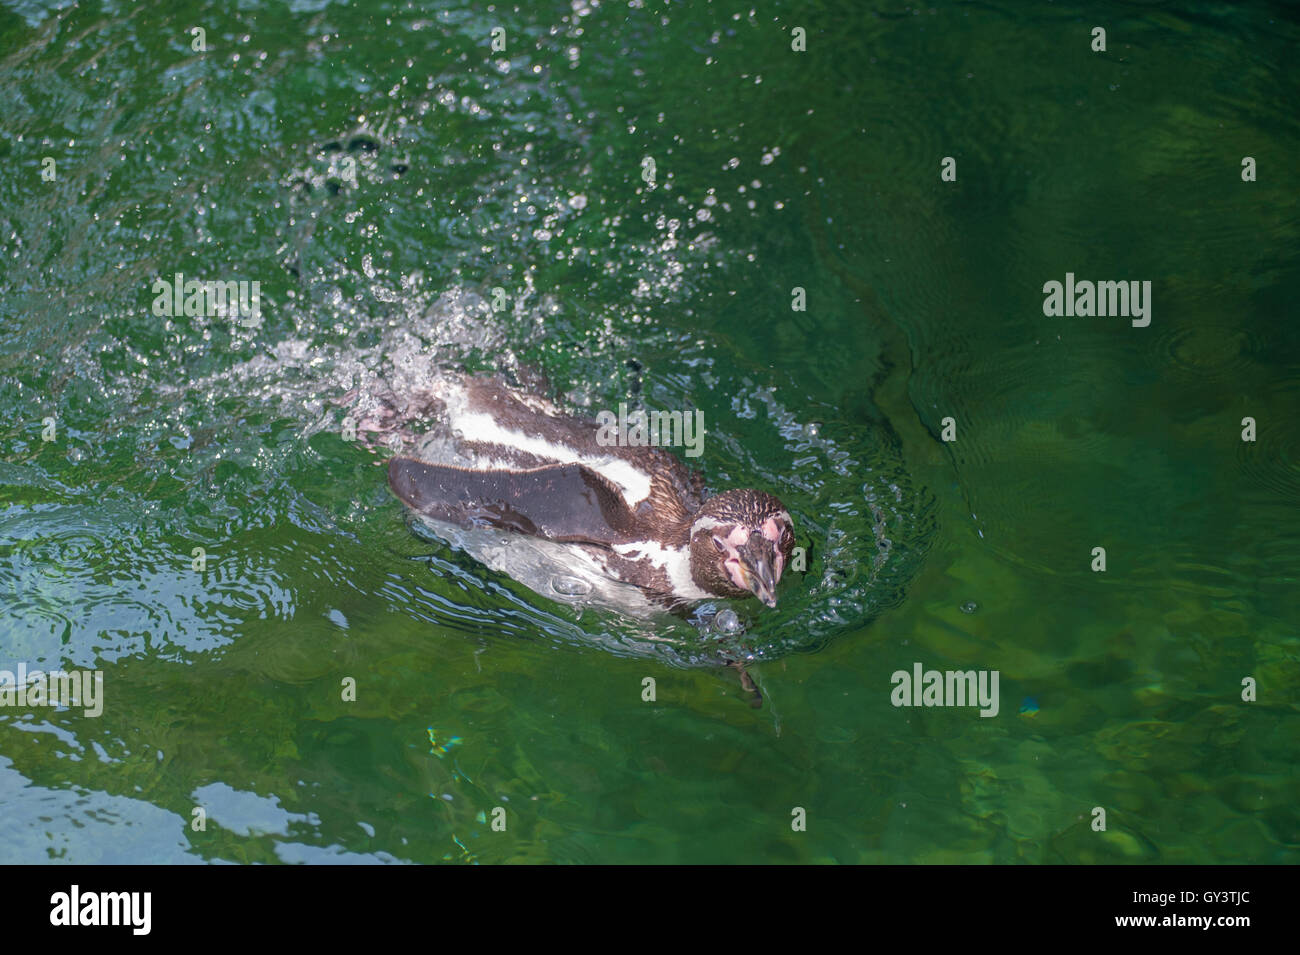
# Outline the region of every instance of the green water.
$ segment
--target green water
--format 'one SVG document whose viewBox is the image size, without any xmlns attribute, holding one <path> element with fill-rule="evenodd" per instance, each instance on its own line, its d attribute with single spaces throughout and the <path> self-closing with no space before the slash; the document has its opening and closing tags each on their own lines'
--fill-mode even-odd
<svg viewBox="0 0 1300 955">
<path fill-rule="evenodd" d="M 0 709 L 0 861 L 911 862 L 1295 862 L 1300 859 L 1297 566 L 1300 562 L 1300 332 L 1296 13 L 1283 5 L 990 5 L 551 3 L 476 8 L 378 3 L 68 4 L 4 0 L 0 24 L 0 669 L 98 667 L 105 674 L 103 715 L 40 707 Z M 768 614 L 741 606 L 766 704 L 753 710 L 735 677 L 656 646 L 656 628 L 556 605 L 411 532 L 372 451 L 341 436 L 343 394 L 383 381 L 417 383 L 436 362 L 542 370 L 571 409 L 612 407 L 636 386 L 656 408 L 701 407 L 709 430 L 699 465 L 713 488 L 763 486 L 788 503 L 811 559 Z M 262 325 L 153 314 L 154 280 L 175 275 L 261 282 Z M 1000 712 L 891 706 L 891 673 L 929 668 L 999 671 Z M 1043 315 L 1044 282 L 1149 279 L 1152 321 Z M 790 50 L 794 26 L 807 29 L 807 52 Z M 1093 26 L 1107 28 L 1107 51 L 1091 50 Z"/>
</svg>

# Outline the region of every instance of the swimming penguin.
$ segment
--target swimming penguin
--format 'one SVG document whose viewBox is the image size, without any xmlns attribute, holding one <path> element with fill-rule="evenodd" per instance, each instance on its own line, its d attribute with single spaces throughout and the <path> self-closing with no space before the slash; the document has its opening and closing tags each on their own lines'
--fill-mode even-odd
<svg viewBox="0 0 1300 955">
<path fill-rule="evenodd" d="M 777 587 L 795 544 L 789 511 L 775 496 L 756 489 L 731 490 L 705 498 L 702 478 L 665 450 L 649 446 L 612 446 L 598 442 L 598 422 L 567 416 L 542 396 L 514 388 L 498 377 L 449 376 L 438 379 L 419 400 L 439 424 L 412 455 L 391 458 L 388 471 L 390 489 L 437 535 L 552 600 L 604 605 L 634 616 L 681 609 L 706 599 L 754 597 L 775 608 Z"/>
</svg>

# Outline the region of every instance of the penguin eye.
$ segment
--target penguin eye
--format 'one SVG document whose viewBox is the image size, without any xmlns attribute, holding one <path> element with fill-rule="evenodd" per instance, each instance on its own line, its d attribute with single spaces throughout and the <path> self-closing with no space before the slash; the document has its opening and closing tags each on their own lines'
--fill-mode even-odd
<svg viewBox="0 0 1300 955">
<path fill-rule="evenodd" d="M 710 535 L 713 544 L 719 553 L 727 553 L 727 547 L 725 543 L 714 535 Z"/>
</svg>

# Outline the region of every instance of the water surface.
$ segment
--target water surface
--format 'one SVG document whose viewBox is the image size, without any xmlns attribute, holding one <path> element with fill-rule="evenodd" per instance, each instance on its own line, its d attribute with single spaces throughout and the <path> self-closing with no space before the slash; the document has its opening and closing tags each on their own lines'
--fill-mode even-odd
<svg viewBox="0 0 1300 955">
<path fill-rule="evenodd" d="M 1297 570 L 1300 557 L 1297 284 L 1295 13 L 1282 5 L 990 5 L 547 3 L 496 7 L 317 3 L 2 4 L 0 20 L 0 668 L 98 667 L 105 673 L 105 710 L 0 709 L 0 860 L 96 862 L 1297 862 Z M 415 387 L 444 361 L 478 369 L 540 369 L 574 412 L 639 396 L 657 408 L 702 408 L 709 432 L 698 462 L 712 487 L 765 486 L 789 504 L 812 559 L 771 614 L 741 606 L 767 704 L 752 710 L 735 678 L 663 650 L 643 626 L 551 603 L 412 533 L 383 479 L 383 452 L 343 438 L 343 394 Z M 153 282 L 175 275 L 261 281 L 262 324 L 154 315 Z M 891 673 L 913 666 L 999 671 L 1001 712 L 891 706 Z M 1044 282 L 1085 279 L 1152 281 L 1152 322 L 1043 316 Z M 793 27 L 808 30 L 807 52 L 791 51 Z M 1107 28 L 1107 52 L 1089 48 L 1097 24 Z"/>
</svg>

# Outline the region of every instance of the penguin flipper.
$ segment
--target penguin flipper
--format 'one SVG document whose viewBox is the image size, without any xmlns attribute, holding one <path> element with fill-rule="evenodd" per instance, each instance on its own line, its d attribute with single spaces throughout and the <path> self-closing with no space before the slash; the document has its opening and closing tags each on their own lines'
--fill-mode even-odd
<svg viewBox="0 0 1300 955">
<path fill-rule="evenodd" d="M 637 522 L 622 496 L 607 478 L 580 464 L 558 464 L 529 469 L 475 470 L 446 465 L 436 465 L 405 457 L 394 457 L 389 464 L 389 485 L 397 497 L 419 514 L 465 527 L 488 526 L 565 543 L 584 543 L 608 546 L 634 538 Z"/>
</svg>

